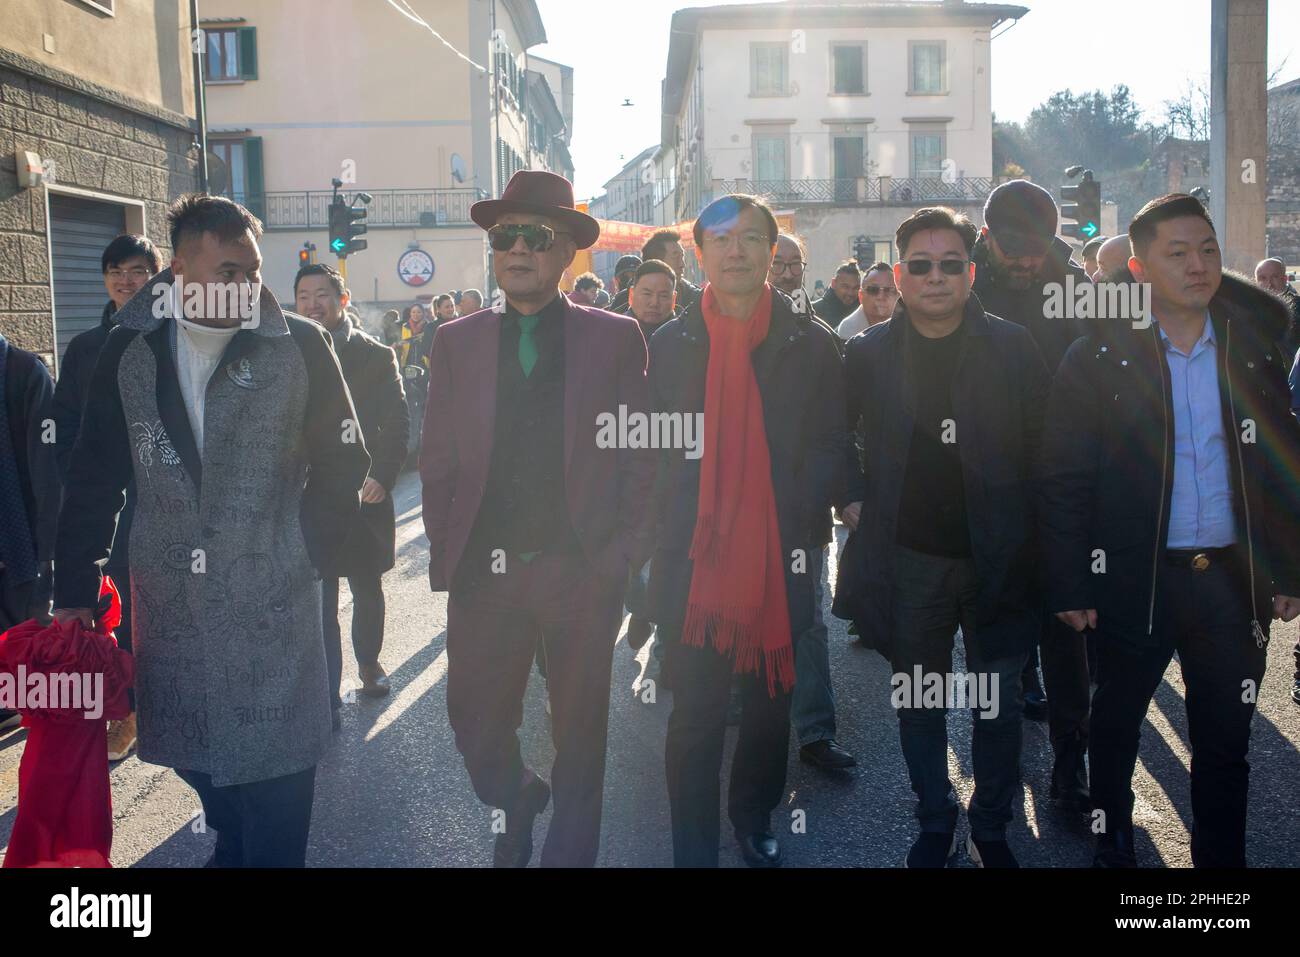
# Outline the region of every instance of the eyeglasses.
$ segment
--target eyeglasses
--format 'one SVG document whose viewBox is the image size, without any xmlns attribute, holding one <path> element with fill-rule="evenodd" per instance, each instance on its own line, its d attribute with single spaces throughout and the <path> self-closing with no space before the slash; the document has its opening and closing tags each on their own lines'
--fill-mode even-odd
<svg viewBox="0 0 1300 957">
<path fill-rule="evenodd" d="M 928 275 L 936 264 L 944 275 L 957 276 L 962 274 L 968 269 L 969 261 L 957 259 L 945 259 L 937 262 L 927 259 L 911 259 L 906 262 L 908 272 L 914 276 L 921 276 Z"/>
<path fill-rule="evenodd" d="M 542 224 L 496 224 L 487 231 L 490 244 L 495 251 L 506 252 L 514 247 L 518 238 L 522 237 L 528 249 L 535 252 L 546 252 L 553 244 L 557 236 L 570 236 L 568 232 L 558 232 L 550 227 Z"/>
<path fill-rule="evenodd" d="M 885 293 L 893 295 L 898 294 L 895 286 L 868 285 L 863 288 L 863 292 L 869 296 L 876 296 Z"/>
<path fill-rule="evenodd" d="M 767 234 L 755 231 L 747 231 L 737 236 L 733 233 L 706 232 L 704 239 L 704 245 L 713 250 L 719 251 L 728 250 L 738 241 L 739 246 L 747 252 L 752 253 L 765 248 L 771 250 L 772 244 Z"/>
<path fill-rule="evenodd" d="M 774 274 L 780 274 L 787 271 L 793 274 L 803 272 L 807 262 L 801 260 L 788 262 L 776 259 L 771 262 L 771 272 Z"/>
<path fill-rule="evenodd" d="M 140 280 L 147 279 L 151 274 L 149 270 L 143 267 L 136 267 L 128 270 L 124 270 L 114 267 L 107 270 L 106 274 L 110 279 L 117 280 L 124 278 L 129 278 L 135 280 Z"/>
</svg>

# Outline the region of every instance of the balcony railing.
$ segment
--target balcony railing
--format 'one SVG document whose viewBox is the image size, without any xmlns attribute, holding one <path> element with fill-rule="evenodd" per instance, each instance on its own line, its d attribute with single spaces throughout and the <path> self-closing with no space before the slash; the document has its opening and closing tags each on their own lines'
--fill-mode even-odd
<svg viewBox="0 0 1300 957">
<path fill-rule="evenodd" d="M 821 180 L 810 179 L 770 181 L 741 179 L 721 181 L 715 196 L 734 192 L 760 195 L 775 203 L 783 205 L 834 204 L 843 205 L 890 204 L 907 204 L 924 205 L 937 202 L 960 203 L 982 203 L 994 187 L 996 181 L 987 177 L 959 177 L 950 180 L 939 177 L 898 178 L 884 176 Z"/>
<path fill-rule="evenodd" d="M 487 193 L 475 188 L 453 188 L 449 189 L 384 189 L 363 190 L 372 196 L 366 221 L 368 227 L 425 227 L 471 224 L 469 209 L 472 204 L 487 197 Z M 233 199 L 244 204 L 261 219 L 267 229 L 314 228 L 329 228 L 328 209 L 334 194 L 328 190 L 313 191 L 277 191 L 258 194 L 230 194 Z M 343 192 L 349 198 L 361 190 L 349 189 Z"/>
</svg>

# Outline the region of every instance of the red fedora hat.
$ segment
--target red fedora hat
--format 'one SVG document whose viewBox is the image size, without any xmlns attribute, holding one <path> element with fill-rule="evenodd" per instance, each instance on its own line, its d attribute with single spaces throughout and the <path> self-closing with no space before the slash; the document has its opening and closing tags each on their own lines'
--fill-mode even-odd
<svg viewBox="0 0 1300 957">
<path fill-rule="evenodd" d="M 576 210 L 572 184 L 564 177 L 551 172 L 539 170 L 519 170 L 511 178 L 500 199 L 478 201 L 470 207 L 471 220 L 486 230 L 495 224 L 501 214 L 511 212 L 533 213 L 552 217 L 566 224 L 573 234 L 578 249 L 585 249 L 593 245 L 599 237 L 599 223 L 593 218 Z"/>
</svg>

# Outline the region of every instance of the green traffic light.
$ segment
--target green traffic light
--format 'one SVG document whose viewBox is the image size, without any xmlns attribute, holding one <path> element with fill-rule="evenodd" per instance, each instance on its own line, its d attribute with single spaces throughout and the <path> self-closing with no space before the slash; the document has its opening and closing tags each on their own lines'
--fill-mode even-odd
<svg viewBox="0 0 1300 957">
<path fill-rule="evenodd" d="M 340 237 L 335 237 L 330 244 L 332 250 L 337 254 L 341 254 L 345 251 L 347 244 L 346 240 Z"/>
<path fill-rule="evenodd" d="M 1096 236 L 1099 232 L 1099 228 L 1096 223 L 1090 221 L 1082 224 L 1079 228 L 1082 233 L 1090 239 Z"/>
</svg>

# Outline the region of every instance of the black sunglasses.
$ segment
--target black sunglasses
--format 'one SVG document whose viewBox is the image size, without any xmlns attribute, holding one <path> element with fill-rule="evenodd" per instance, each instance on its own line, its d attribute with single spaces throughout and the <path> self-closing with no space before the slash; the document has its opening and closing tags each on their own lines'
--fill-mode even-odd
<svg viewBox="0 0 1300 957">
<path fill-rule="evenodd" d="M 892 294 L 896 294 L 896 287 L 892 286 L 868 285 L 862 288 L 866 294 L 870 296 L 875 296 L 885 292 Z"/>
<path fill-rule="evenodd" d="M 946 275 L 955 276 L 963 274 L 969 266 L 969 261 L 956 259 L 945 259 L 937 262 L 926 259 L 913 259 L 906 262 L 909 273 L 914 276 L 929 275 L 934 265 L 938 265 L 941 272 Z"/>
<path fill-rule="evenodd" d="M 496 224 L 487 230 L 490 246 L 497 252 L 507 252 L 514 247 L 518 238 L 522 236 L 528 249 L 535 252 L 543 252 L 549 249 L 558 235 L 572 235 L 568 233 L 558 233 L 549 226 L 538 224 L 516 224 L 512 225 Z"/>
</svg>

